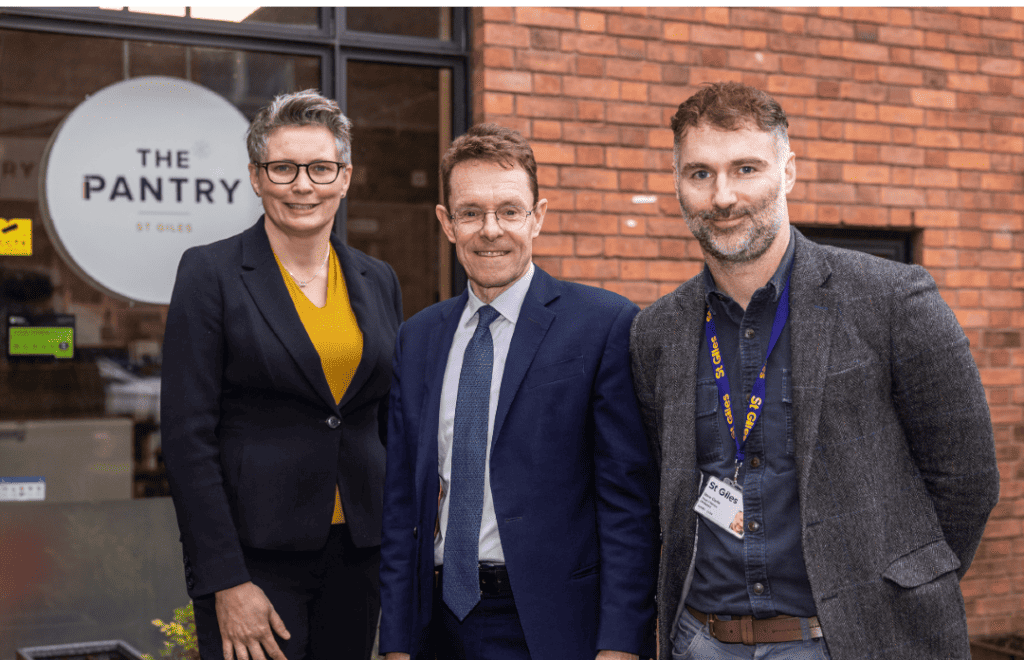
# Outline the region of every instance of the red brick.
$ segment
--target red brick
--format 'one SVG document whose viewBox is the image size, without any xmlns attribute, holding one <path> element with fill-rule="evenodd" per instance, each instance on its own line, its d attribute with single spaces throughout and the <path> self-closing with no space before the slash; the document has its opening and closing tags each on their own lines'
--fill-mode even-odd
<svg viewBox="0 0 1024 660">
<path fill-rule="evenodd" d="M 1020 190 L 1021 186 L 1021 179 L 1020 175 L 1012 174 L 981 174 L 981 190 L 998 190 L 1003 191 L 1016 190 Z"/>
<path fill-rule="evenodd" d="M 855 123 L 851 122 L 844 125 L 844 135 L 847 140 L 859 142 L 869 142 L 886 143 L 891 140 L 891 128 L 885 124 L 881 123 Z"/>
<path fill-rule="evenodd" d="M 623 16 L 621 15 L 609 14 L 607 21 L 607 32 L 611 34 L 623 35 L 640 38 L 660 38 L 662 34 L 662 22 L 658 20 Z"/>
<path fill-rule="evenodd" d="M 562 125 L 566 141 L 575 142 L 602 144 L 613 144 L 617 142 L 619 138 L 619 130 L 617 127 L 604 124 L 595 124 L 575 122 L 564 122 Z"/>
<path fill-rule="evenodd" d="M 602 57 L 588 56 L 579 56 L 575 58 L 576 69 L 575 73 L 580 76 L 593 77 L 603 77 L 605 74 L 605 65 L 606 59 Z"/>
<path fill-rule="evenodd" d="M 515 12 L 516 22 L 520 24 L 563 29 L 574 29 L 576 25 L 576 12 L 570 9 L 547 7 L 516 7 Z"/>
<path fill-rule="evenodd" d="M 891 85 L 895 84 L 899 85 L 920 86 L 923 81 L 923 71 L 913 68 L 890 66 L 878 66 L 878 78 L 880 82 Z"/>
<path fill-rule="evenodd" d="M 895 106 L 879 106 L 879 116 L 880 122 L 909 125 L 922 125 L 924 118 L 924 112 L 917 108 L 911 108 Z"/>
<path fill-rule="evenodd" d="M 606 119 L 605 112 L 605 102 L 582 100 L 577 103 L 577 118 L 583 121 L 603 121 Z"/>
<path fill-rule="evenodd" d="M 881 26 L 878 30 L 878 40 L 880 43 L 891 44 L 908 47 L 921 47 L 924 43 L 924 33 L 920 30 L 897 27 Z"/>
<path fill-rule="evenodd" d="M 531 145 L 534 152 L 535 158 L 538 163 L 551 164 L 573 164 L 576 162 L 574 149 L 570 146 L 562 144 L 556 144 L 541 142 L 535 142 Z"/>
<path fill-rule="evenodd" d="M 561 83 L 562 79 L 560 76 L 547 74 L 535 73 L 533 77 L 534 92 L 539 95 L 561 95 Z"/>
<path fill-rule="evenodd" d="M 608 121 L 630 125 L 655 126 L 663 126 L 663 121 L 660 108 L 644 104 L 608 103 Z"/>
<path fill-rule="evenodd" d="M 887 206 L 902 206 L 914 208 L 918 208 L 925 205 L 925 197 L 924 192 L 916 188 L 900 187 L 902 188 L 883 186 L 880 191 L 880 199 L 881 203 Z"/>
<path fill-rule="evenodd" d="M 850 20 L 873 23 L 884 25 L 889 23 L 890 19 L 890 11 L 888 8 L 874 7 L 842 7 L 842 14 L 843 18 Z"/>
<path fill-rule="evenodd" d="M 560 98 L 542 98 L 526 96 L 518 96 L 516 102 L 517 113 L 525 117 L 538 117 L 546 119 L 559 118 L 569 119 L 574 117 L 577 104 L 573 101 Z"/>
<path fill-rule="evenodd" d="M 853 155 L 854 149 L 852 144 L 843 142 L 821 141 L 808 141 L 805 146 L 805 157 L 810 159 L 821 160 L 849 161 L 853 159 Z"/>
<path fill-rule="evenodd" d="M 704 24 L 695 24 L 690 27 L 690 31 L 689 41 L 693 43 L 737 47 L 742 46 L 742 31 L 734 29 L 715 27 Z"/>
<path fill-rule="evenodd" d="M 598 34 L 564 32 L 562 36 L 561 50 L 578 52 L 586 54 L 603 55 L 616 55 L 618 51 L 618 42 L 614 37 Z"/>
<path fill-rule="evenodd" d="M 925 147 L 935 147 L 956 149 L 960 147 L 960 138 L 958 133 L 954 131 L 919 129 L 915 132 L 915 143 L 920 146 Z"/>
<path fill-rule="evenodd" d="M 488 6 L 481 9 L 483 13 L 482 17 L 484 21 L 501 23 L 504 22 L 512 22 L 513 18 L 513 11 L 511 7 L 494 7 Z"/>
<path fill-rule="evenodd" d="M 869 43 L 850 41 L 844 41 L 842 44 L 842 54 L 845 59 L 870 61 L 888 64 L 890 60 L 890 55 L 888 47 Z"/>
<path fill-rule="evenodd" d="M 531 50 L 521 51 L 516 51 L 517 68 L 521 70 L 540 71 L 550 73 L 571 73 L 573 68 L 574 58 L 571 54 L 548 51 Z"/>
<path fill-rule="evenodd" d="M 594 78 L 583 78 L 567 76 L 563 78 L 562 86 L 565 96 L 604 99 L 619 99 L 620 81 Z"/>
<path fill-rule="evenodd" d="M 690 42 L 690 25 L 687 23 L 678 23 L 666 21 L 663 26 L 663 38 L 667 41 Z"/>
<path fill-rule="evenodd" d="M 603 147 L 595 145 L 581 145 L 576 147 L 576 164 L 583 166 L 603 166 L 605 159 Z"/>
<path fill-rule="evenodd" d="M 885 163 L 908 166 L 913 165 L 919 166 L 924 164 L 924 150 L 917 148 L 900 146 L 896 146 L 889 144 L 882 144 L 879 153 L 879 160 Z"/>
<path fill-rule="evenodd" d="M 533 90 L 531 73 L 525 72 L 509 71 L 492 69 L 484 69 L 484 89 L 488 90 L 519 93 L 529 93 Z"/>
<path fill-rule="evenodd" d="M 619 263 L 617 259 L 579 258 L 562 259 L 562 276 L 571 279 L 615 279 L 619 277 Z"/>
<path fill-rule="evenodd" d="M 918 88 L 911 90 L 911 97 L 914 105 L 924 107 L 935 108 L 954 109 L 956 106 L 956 94 L 952 92 L 938 90 Z"/>
<path fill-rule="evenodd" d="M 955 227 L 959 225 L 959 212 L 954 210 L 930 209 L 922 209 L 915 212 L 915 226 L 928 228 L 933 227 Z"/>
<path fill-rule="evenodd" d="M 975 92 L 985 94 L 989 92 L 989 79 L 987 76 L 962 74 L 958 73 L 951 73 L 947 75 L 947 84 L 950 90 L 965 92 Z"/>
<path fill-rule="evenodd" d="M 605 238 L 605 254 L 611 256 L 636 257 L 658 257 L 658 240 L 650 238 L 616 237 L 610 236 Z"/>
<path fill-rule="evenodd" d="M 734 49 L 726 50 L 727 58 L 727 64 L 728 68 L 757 71 L 778 71 L 780 67 L 780 59 L 778 55 L 771 53 L 765 53 L 758 51 L 749 51 Z M 782 90 L 782 86 L 794 83 L 779 80 L 776 84 L 779 93 L 795 93 Z M 811 79 L 804 79 L 803 85 L 813 84 Z M 769 77 L 769 85 L 772 85 L 771 81 L 772 77 Z M 786 78 L 781 75 L 774 78 Z"/>
<path fill-rule="evenodd" d="M 843 180 L 850 183 L 861 184 L 885 184 L 890 182 L 890 171 L 889 167 L 880 165 L 860 165 L 848 164 L 843 166 Z"/>
<path fill-rule="evenodd" d="M 563 221 L 563 231 L 570 233 L 587 234 L 613 235 L 618 233 L 618 216 L 614 215 L 597 213 L 576 213 L 574 214 L 567 214 Z"/>
<path fill-rule="evenodd" d="M 624 296 L 639 305 L 649 304 L 655 301 L 659 296 L 659 289 L 656 284 L 648 282 L 605 282 L 604 288 Z"/>
<path fill-rule="evenodd" d="M 499 69 L 515 69 L 514 58 L 515 51 L 510 48 L 490 47 L 482 47 L 483 57 L 483 63 L 485 67 Z"/>
<path fill-rule="evenodd" d="M 704 20 L 709 23 L 720 25 L 730 25 L 730 9 L 727 7 L 706 7 L 704 10 Z"/>
<path fill-rule="evenodd" d="M 541 256 L 572 256 L 573 252 L 573 237 L 568 235 L 562 235 L 550 234 L 545 232 L 540 234 L 533 242 L 533 254 Z"/>
<path fill-rule="evenodd" d="M 482 32 L 483 43 L 491 45 L 519 47 L 525 48 L 530 46 L 530 32 L 529 28 L 519 26 L 495 23 L 484 23 Z"/>
<path fill-rule="evenodd" d="M 817 92 L 817 82 L 811 78 L 791 76 L 771 75 L 768 78 L 768 85 L 766 91 L 771 94 L 806 96 L 816 96 Z"/>
<path fill-rule="evenodd" d="M 951 71 L 955 71 L 957 67 L 956 55 L 945 51 L 923 50 L 915 50 L 913 54 L 913 63 L 918 66 L 925 68 L 941 69 Z"/>
<path fill-rule="evenodd" d="M 575 254 L 582 257 L 589 256 L 597 256 L 603 254 L 604 240 L 599 236 L 593 236 L 577 235 L 575 238 Z"/>
<path fill-rule="evenodd" d="M 514 96 L 510 94 L 488 93 L 483 93 L 483 103 L 484 111 L 488 116 L 501 115 L 511 115 L 514 111 Z"/>
<path fill-rule="evenodd" d="M 989 154 L 984 152 L 968 152 L 956 150 L 948 153 L 948 166 L 954 169 L 960 169 L 989 170 L 991 166 Z"/>
<path fill-rule="evenodd" d="M 573 188 L 595 189 L 602 190 L 613 190 L 618 188 L 618 177 L 617 172 L 598 168 L 587 168 L 563 167 L 560 171 L 560 177 L 561 185 Z"/>
<path fill-rule="evenodd" d="M 999 76 L 1018 77 L 1024 73 L 1024 64 L 1018 60 L 984 57 L 980 61 L 980 71 L 986 74 Z"/>
</svg>

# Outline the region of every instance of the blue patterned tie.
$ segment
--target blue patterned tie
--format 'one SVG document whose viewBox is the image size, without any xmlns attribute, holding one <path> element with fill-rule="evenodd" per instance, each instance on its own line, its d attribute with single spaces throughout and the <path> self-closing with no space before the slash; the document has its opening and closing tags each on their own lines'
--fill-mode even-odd
<svg viewBox="0 0 1024 660">
<path fill-rule="evenodd" d="M 493 361 L 493 344 L 489 326 L 500 315 L 493 307 L 483 306 L 478 310 L 479 318 L 477 327 L 465 351 L 459 382 L 454 422 L 449 509 L 444 552 L 443 600 L 461 622 L 480 600 L 478 555 L 486 460 L 489 403 Z"/>
</svg>

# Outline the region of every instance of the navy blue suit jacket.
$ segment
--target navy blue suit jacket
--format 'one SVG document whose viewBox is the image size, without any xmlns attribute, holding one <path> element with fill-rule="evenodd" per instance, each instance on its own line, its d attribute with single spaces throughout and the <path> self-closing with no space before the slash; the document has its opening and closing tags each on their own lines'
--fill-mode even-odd
<svg viewBox="0 0 1024 660">
<path fill-rule="evenodd" d="M 301 322 L 273 254 L 261 219 L 250 229 L 221 241 L 187 250 L 182 256 L 168 312 L 163 352 L 162 389 L 162 447 L 184 548 L 188 593 L 194 598 L 249 581 L 241 548 L 310 550 L 322 548 L 328 538 L 337 483 L 354 544 L 365 547 L 379 544 L 385 453 L 382 435 L 394 342 L 403 311 L 398 281 L 390 266 L 330 238 L 340 261 L 351 304 L 363 336 L 363 355 L 340 405 L 335 402 L 315 348 Z"/>
<path fill-rule="evenodd" d="M 492 438 L 490 481 L 506 566 L 531 657 L 535 660 L 592 660 L 598 648 L 652 655 L 657 546 L 655 475 L 631 382 L 628 347 L 630 325 L 639 308 L 625 298 L 601 289 L 556 280 L 537 268 L 514 330 L 501 385 Z M 464 293 L 418 313 L 399 329 L 390 404 L 382 556 L 382 616 L 380 649 L 428 657 L 427 641 L 433 597 L 433 532 L 438 511 L 438 422 L 443 378 L 453 337 L 468 294 Z"/>
</svg>

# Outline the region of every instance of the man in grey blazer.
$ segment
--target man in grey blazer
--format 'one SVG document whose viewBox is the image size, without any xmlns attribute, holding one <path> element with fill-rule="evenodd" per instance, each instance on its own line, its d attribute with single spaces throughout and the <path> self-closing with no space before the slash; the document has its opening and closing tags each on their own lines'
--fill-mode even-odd
<svg viewBox="0 0 1024 660">
<path fill-rule="evenodd" d="M 764 658 L 907 659 L 970 658 L 960 579 L 970 564 L 998 491 L 998 475 L 986 396 L 965 335 L 925 269 L 814 244 L 789 225 L 786 196 L 795 183 L 795 158 L 789 147 L 786 114 L 769 95 L 736 82 L 706 86 L 681 105 L 673 120 L 675 184 L 683 215 L 703 249 L 705 270 L 636 316 L 631 333 L 632 368 L 645 426 L 661 472 L 660 513 L 663 542 L 658 593 L 660 658 Z"/>
</svg>

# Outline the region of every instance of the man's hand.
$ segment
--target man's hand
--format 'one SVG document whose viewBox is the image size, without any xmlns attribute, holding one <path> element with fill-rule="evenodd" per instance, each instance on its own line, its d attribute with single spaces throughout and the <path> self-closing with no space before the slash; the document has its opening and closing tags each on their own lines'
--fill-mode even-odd
<svg viewBox="0 0 1024 660">
<path fill-rule="evenodd" d="M 596 656 L 596 660 L 639 660 L 639 656 L 635 654 L 631 654 L 618 651 L 600 650 Z"/>
<path fill-rule="evenodd" d="M 222 639 L 224 660 L 266 660 L 267 655 L 274 660 L 287 660 L 274 638 L 274 633 L 284 639 L 290 639 L 290 633 L 263 591 L 250 581 L 228 589 L 216 592 L 215 599 L 216 613 Z"/>
<path fill-rule="evenodd" d="M 390 652 L 385 655 L 385 660 L 410 660 L 410 654 L 394 652 Z"/>
</svg>

